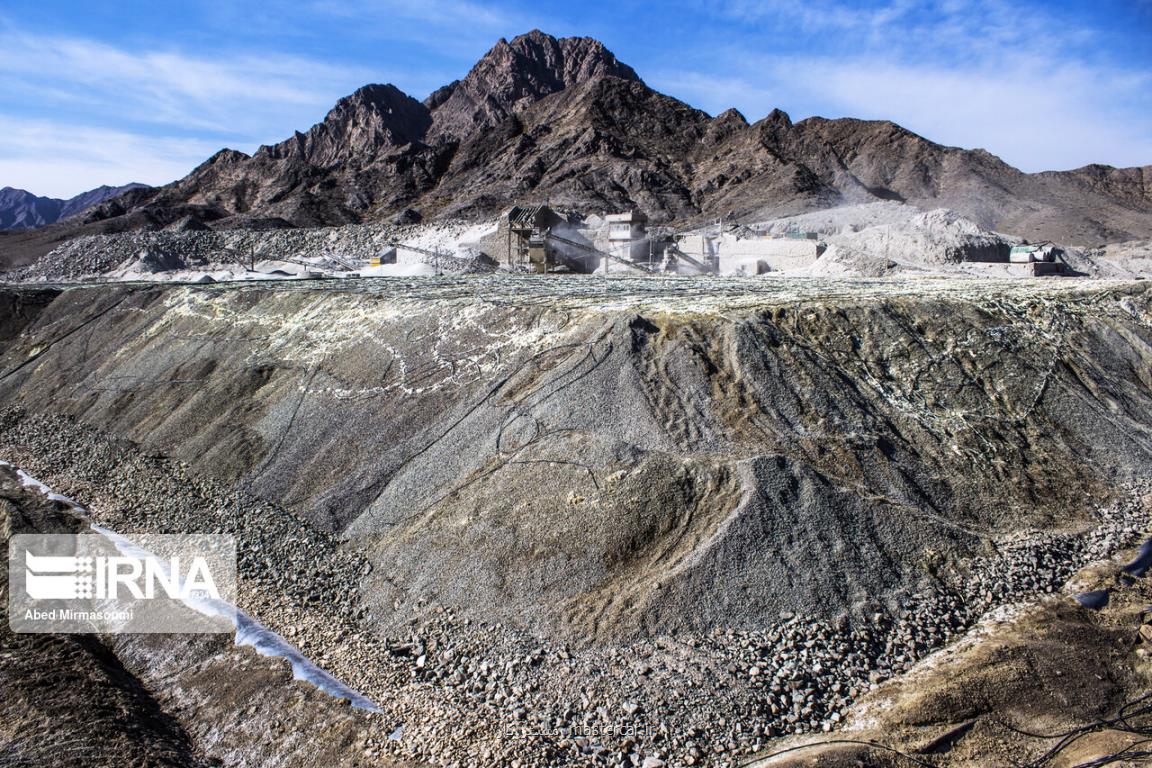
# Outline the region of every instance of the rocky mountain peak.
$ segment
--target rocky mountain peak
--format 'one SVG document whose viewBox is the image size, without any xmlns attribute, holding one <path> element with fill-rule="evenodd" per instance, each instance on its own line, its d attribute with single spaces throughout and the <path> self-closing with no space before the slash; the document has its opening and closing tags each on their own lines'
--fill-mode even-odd
<svg viewBox="0 0 1152 768">
<path fill-rule="evenodd" d="M 363 161 L 374 157 L 383 149 L 398 147 L 420 141 L 432 122 L 428 108 L 392 85 L 371 84 L 361 87 L 353 93 L 340 99 L 323 120 L 304 133 L 297 133 L 286 141 L 271 147 L 262 147 L 257 154 L 277 159 L 298 158 L 318 167 L 328 167 L 348 161 Z"/>
<path fill-rule="evenodd" d="M 81 213 L 132 190 L 149 189 L 147 185 L 133 182 L 125 185 L 119 186 L 102 185 L 96 188 L 80 194 L 63 202 L 60 213 L 60 218 L 64 219 Z"/>
<path fill-rule="evenodd" d="M 349 127 L 354 130 L 366 131 L 393 145 L 397 146 L 420 141 L 432 121 L 426 107 L 391 84 L 364 86 L 338 102 L 326 119 L 326 123 L 335 122 Z"/>
<path fill-rule="evenodd" d="M 717 123 L 737 125 L 746 127 L 748 124 L 746 117 L 736 108 L 729 108 L 717 115 L 713 120 Z"/>
<path fill-rule="evenodd" d="M 1099 164 L 1091 164 L 1065 173 L 1088 188 L 1124 200 L 1126 204 L 1138 208 L 1147 207 L 1152 201 L 1152 165 L 1140 167 L 1120 168 Z M 1060 176 L 1059 172 L 1045 172 L 1044 177 Z"/>
<path fill-rule="evenodd" d="M 740 111 L 734 108 L 729 108 L 712 119 L 707 128 L 706 135 L 708 144 L 716 144 L 726 140 L 734 135 L 744 132 L 749 126 L 746 118 Z"/>
<path fill-rule="evenodd" d="M 508 41 L 502 38 L 472 69 L 465 78 L 433 93 L 425 103 L 436 112 L 432 136 L 460 139 L 479 129 L 495 125 L 543 97 L 599 77 L 609 76 L 640 82 L 640 78 L 631 67 L 621 62 L 599 41 L 587 37 L 555 38 L 537 29 Z"/>
<path fill-rule="evenodd" d="M 757 122 L 755 126 L 766 146 L 779 147 L 790 141 L 794 125 L 789 115 L 780 109 L 774 109 L 768 115 Z"/>
<path fill-rule="evenodd" d="M 225 148 L 218 151 L 205 161 L 200 167 L 222 165 L 234 165 L 250 159 L 250 156 L 243 152 L 233 149 Z"/>
</svg>

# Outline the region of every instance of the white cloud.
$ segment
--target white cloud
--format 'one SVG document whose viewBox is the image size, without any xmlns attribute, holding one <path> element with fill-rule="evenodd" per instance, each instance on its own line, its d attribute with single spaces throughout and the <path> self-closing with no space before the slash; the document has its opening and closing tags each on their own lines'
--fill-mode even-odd
<svg viewBox="0 0 1152 768">
<path fill-rule="evenodd" d="M 132 51 L 83 38 L 27 35 L 8 29 L 0 33 L 0 79 L 6 90 L 35 92 L 40 102 L 73 109 L 81 106 L 94 116 L 115 118 L 116 122 L 160 123 L 242 136 L 260 135 L 267 131 L 270 122 L 310 115 L 313 121 L 339 96 L 372 79 L 367 72 L 330 66 L 304 58 L 279 55 L 244 55 L 226 58 L 188 55 L 175 50 Z M 280 123 L 276 135 L 285 134 L 289 124 Z"/>
<path fill-rule="evenodd" d="M 708 5 L 713 14 L 729 22 L 740 22 L 743 38 L 765 37 L 764 50 L 773 50 L 801 39 L 807 46 L 800 59 L 823 58 L 848 61 L 880 62 L 887 68 L 952 71 L 993 70 L 1023 54 L 1038 62 L 1102 62 L 1116 52 L 1114 42 L 1105 38 L 1097 27 L 1086 26 L 1061 6 L 1014 0 L 892 0 L 864 3 L 841 0 L 712 0 Z M 740 62 L 752 49 L 733 52 L 732 61 Z M 1112 69 L 1127 65 L 1122 58 L 1111 62 Z"/>
<path fill-rule="evenodd" d="M 673 73 L 666 79 L 714 112 L 729 105 L 717 103 L 716 95 L 726 95 L 753 120 L 777 106 L 799 117 L 814 115 L 890 119 L 937 142 L 967 147 L 981 146 L 1024 170 L 1064 169 L 1099 161 L 1119 166 L 1152 164 L 1152 125 L 1149 120 L 1148 95 L 1152 88 L 1152 75 L 1119 57 L 1108 58 L 1114 47 L 1101 43 L 1101 30 L 1076 23 L 1060 6 L 1002 0 L 942 0 L 932 3 L 903 0 L 864 4 L 833 0 L 719 0 L 710 7 L 722 16 L 763 24 L 790 20 L 813 35 L 820 44 L 817 51 L 797 56 L 758 55 L 734 46 L 723 59 L 739 68 L 732 78 L 708 79 Z"/>
<path fill-rule="evenodd" d="M 936 141 L 968 147 L 983 146 L 1025 170 L 1072 167 L 1095 161 L 1124 165 L 1152 163 L 1152 136 L 1147 99 L 1152 75 L 1075 55 L 1095 32 L 1062 28 L 1054 14 L 1005 0 L 945 0 L 929 5 L 908 0 L 863 4 L 834 0 L 723 0 L 709 4 L 714 15 L 740 22 L 742 40 L 764 37 L 764 46 L 706 47 L 706 57 L 688 64 L 693 49 L 677 49 L 678 69 L 642 73 L 653 86 L 715 113 L 734 105 L 753 121 L 777 106 L 799 118 L 813 114 L 891 119 Z M 181 176 L 223 145 L 250 151 L 261 143 L 275 142 L 318 121 L 337 98 L 368 82 L 396 82 L 418 96 L 451 79 L 415 59 L 410 71 L 382 72 L 283 54 L 186 52 L 175 48 L 131 48 L 73 36 L 27 34 L 0 18 L 0 185 L 23 186 L 37 193 L 66 196 L 98 184 L 137 181 L 159 184 Z M 549 25 L 505 5 L 467 0 L 431 0 L 425 4 L 390 0 L 312 0 L 307 7 L 319 26 L 338 24 L 353 34 L 395 39 L 409 48 L 428 46 L 440 68 L 447 52 L 467 50 L 469 61 L 497 36 Z M 763 54 L 791 34 L 810 48 L 800 54 Z"/>
<path fill-rule="evenodd" d="M 958 44 L 962 52 L 970 54 L 974 48 L 987 49 L 1034 39 L 1039 35 L 1049 35 L 1060 25 L 1060 18 L 1032 3 L 1027 4 L 1012 0 L 941 0 L 931 3 L 914 0 L 890 0 L 886 2 L 865 4 L 840 0 L 714 0 L 707 5 L 716 15 L 749 23 L 784 24 L 785 33 L 795 26 L 807 33 L 851 35 L 849 41 L 855 51 L 863 46 L 882 47 L 887 54 L 939 54 Z M 1063 42 L 1067 45 L 1070 29 L 1060 29 Z"/>
<path fill-rule="evenodd" d="M 917 6 L 909 0 L 900 0 L 876 7 L 863 7 L 857 3 L 846 3 L 839 0 L 720 0 L 707 3 L 708 7 L 722 15 L 731 17 L 745 22 L 789 20 L 806 30 L 848 29 L 857 30 L 887 25 L 903 17 Z"/>
<path fill-rule="evenodd" d="M 79 125 L 65 125 L 53 122 L 21 120 L 0 116 L 0 185 L 21 188 L 43 196 L 66 198 L 103 184 L 116 185 L 137 182 L 159 185 L 182 177 L 221 147 L 209 141 L 148 135 Z"/>
</svg>

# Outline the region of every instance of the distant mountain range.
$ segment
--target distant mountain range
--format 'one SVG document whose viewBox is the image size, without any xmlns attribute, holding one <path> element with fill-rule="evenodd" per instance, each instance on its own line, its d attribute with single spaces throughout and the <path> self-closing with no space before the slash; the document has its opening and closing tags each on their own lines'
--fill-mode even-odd
<svg viewBox="0 0 1152 768">
<path fill-rule="evenodd" d="M 180 181 L 162 187 L 136 189 L 92 207 L 83 215 L 44 231 L 0 240 L 0 263 L 24 262 L 77 234 L 168 228 L 304 227 L 387 220 L 401 214 L 406 220 L 488 216 L 516 202 L 547 202 L 558 208 L 592 213 L 640 206 L 655 220 L 687 224 L 722 216 L 731 221 L 748 221 L 873 200 L 901 200 L 927 208 L 950 207 L 986 227 L 1028 237 L 1084 245 L 1152 237 L 1152 166 L 1121 169 L 1096 164 L 1072 171 L 1023 173 L 986 151 L 941 146 L 888 121 L 812 118 L 794 122 L 779 109 L 751 124 L 735 109 L 714 117 L 648 87 L 634 71 L 593 38 L 555 38 L 536 30 L 509 41 L 501 39 L 462 79 L 440 88 L 421 103 L 391 85 L 369 85 L 340 100 L 320 124 L 251 155 L 222 149 Z M 1008 114 L 987 116 L 991 120 L 1013 120 Z"/>
<path fill-rule="evenodd" d="M 148 189 L 146 185 L 134 183 L 118 187 L 102 186 L 67 199 L 41 197 L 25 190 L 8 187 L 0 188 L 0 229 L 9 230 L 31 229 L 46 226 L 79 214 L 127 191 L 135 189 Z"/>
</svg>

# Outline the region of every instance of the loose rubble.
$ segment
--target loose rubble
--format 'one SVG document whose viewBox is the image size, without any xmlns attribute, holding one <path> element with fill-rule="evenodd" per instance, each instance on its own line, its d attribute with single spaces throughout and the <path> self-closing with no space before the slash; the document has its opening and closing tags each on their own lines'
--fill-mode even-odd
<svg viewBox="0 0 1152 768">
<path fill-rule="evenodd" d="M 391 739 L 364 745 L 366 756 L 386 754 L 438 764 L 659 766 L 665 764 L 734 766 L 780 735 L 832 731 L 855 699 L 957 637 L 991 610 L 1057 592 L 1078 568 L 1138 541 L 1147 527 L 1147 513 L 1138 500 L 1152 489 L 1146 481 L 1131 488 L 1117 503 L 1097 508 L 1098 523 L 1092 530 L 1033 534 L 998 543 L 998 553 L 968 561 L 963 572 L 940 573 L 933 589 L 906 597 L 898 614 L 878 605 L 866 622 L 816 620 L 785 612 L 774 625 L 752 633 L 717 627 L 707 633 L 664 636 L 619 645 L 576 648 L 541 641 L 514 627 L 459 620 L 451 609 L 429 604 L 425 621 L 413 621 L 407 634 L 380 637 L 360 604 L 359 583 L 371 566 L 351 548 L 287 512 L 225 483 L 196 476 L 177 462 L 150 456 L 63 417 L 39 416 L 8 408 L 0 413 L 0 455 L 83 503 L 98 522 L 121 532 L 227 532 L 238 536 L 242 608 L 289 639 L 316 662 L 382 705 L 382 717 L 404 725 Z"/>
<path fill-rule="evenodd" d="M 86 236 L 69 240 L 33 264 L 3 276 L 11 281 L 67 282 L 100 279 L 144 279 L 148 273 L 171 273 L 191 279 L 186 273 L 216 274 L 221 279 L 260 279 L 277 269 L 298 271 L 299 262 L 315 262 L 316 267 L 347 271 L 346 261 L 367 263 L 374 257 L 391 250 L 390 243 L 398 241 L 421 248 L 471 258 L 461 247 L 478 238 L 490 226 L 451 222 L 427 225 L 373 224 L 311 229 L 152 231 Z M 400 254 L 397 259 L 421 264 L 426 258 L 414 252 Z M 438 266 L 445 271 L 456 271 L 452 259 Z"/>
</svg>

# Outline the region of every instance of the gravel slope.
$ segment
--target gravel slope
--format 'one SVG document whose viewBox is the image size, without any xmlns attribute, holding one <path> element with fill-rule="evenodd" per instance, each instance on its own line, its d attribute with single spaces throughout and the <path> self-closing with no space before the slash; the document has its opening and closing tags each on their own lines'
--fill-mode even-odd
<svg viewBox="0 0 1152 768">
<path fill-rule="evenodd" d="M 71 288 L 28 315 L 0 361 L 1 455 L 70 494 L 115 530 L 232 530 L 241 535 L 246 608 L 384 708 L 382 729 L 404 723 L 402 738 L 361 747 L 432 763 L 640 764 L 644 761 L 733 764 L 779 735 L 832 729 L 859 696 L 964 631 L 990 608 L 1057 591 L 1077 567 L 1134 542 L 1145 527 L 1152 337 L 1147 286 L 1118 282 L 567 280 L 485 277 L 283 286 Z"/>
</svg>

